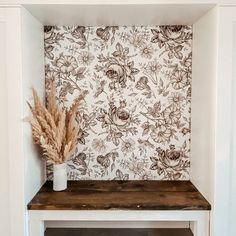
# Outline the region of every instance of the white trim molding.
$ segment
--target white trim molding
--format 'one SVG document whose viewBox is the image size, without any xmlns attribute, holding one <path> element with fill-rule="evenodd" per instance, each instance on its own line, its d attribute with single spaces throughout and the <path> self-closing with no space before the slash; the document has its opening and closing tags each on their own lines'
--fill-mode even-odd
<svg viewBox="0 0 236 236">
<path fill-rule="evenodd" d="M 193 230 L 194 236 L 209 236 L 209 211 L 137 211 L 129 210 L 131 211 L 121 210 L 88 210 L 90 211 L 83 210 L 79 211 L 73 210 L 29 210 L 29 236 L 43 236 L 45 229 L 45 222 L 48 221 L 74 221 L 83 222 L 87 221 L 102 222 L 120 222 L 124 221 L 141 222 L 146 222 L 153 221 L 151 222 L 172 221 L 170 222 L 179 221 L 191 221 L 194 225 Z"/>
</svg>

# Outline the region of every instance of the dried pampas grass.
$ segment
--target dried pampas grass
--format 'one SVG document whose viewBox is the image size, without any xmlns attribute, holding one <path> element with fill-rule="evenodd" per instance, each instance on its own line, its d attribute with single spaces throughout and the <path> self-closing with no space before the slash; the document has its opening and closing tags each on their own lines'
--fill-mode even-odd
<svg viewBox="0 0 236 236">
<path fill-rule="evenodd" d="M 32 115 L 30 122 L 32 131 L 32 135 L 34 142 L 42 148 L 44 156 L 49 163 L 61 164 L 67 161 L 73 154 L 77 145 L 77 143 L 79 132 L 79 126 L 76 121 L 76 117 L 82 101 L 83 97 L 81 96 L 74 100 L 73 104 L 69 109 L 65 108 L 60 108 L 57 103 L 56 98 L 56 90 L 55 85 L 52 81 L 50 84 L 50 90 L 48 94 L 47 101 L 47 107 L 42 103 L 35 89 L 32 89 L 33 95 L 34 104 L 32 105 L 28 102 Z"/>
</svg>

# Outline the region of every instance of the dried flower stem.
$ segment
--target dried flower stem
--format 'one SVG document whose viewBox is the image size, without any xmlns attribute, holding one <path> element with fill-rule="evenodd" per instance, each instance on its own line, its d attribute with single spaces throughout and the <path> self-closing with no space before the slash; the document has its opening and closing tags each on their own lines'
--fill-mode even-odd
<svg viewBox="0 0 236 236">
<path fill-rule="evenodd" d="M 61 164 L 68 160 L 73 154 L 78 143 L 79 127 L 78 123 L 76 121 L 76 117 L 80 107 L 83 97 L 81 96 L 74 100 L 72 106 L 68 109 L 59 107 L 56 100 L 56 90 L 55 85 L 52 81 L 50 85 L 50 90 L 48 94 L 47 107 L 41 102 L 35 89 L 32 89 L 34 102 L 34 107 L 28 102 L 32 115 L 30 122 L 32 131 L 32 135 L 34 142 L 42 148 L 44 156 L 49 163 Z"/>
</svg>

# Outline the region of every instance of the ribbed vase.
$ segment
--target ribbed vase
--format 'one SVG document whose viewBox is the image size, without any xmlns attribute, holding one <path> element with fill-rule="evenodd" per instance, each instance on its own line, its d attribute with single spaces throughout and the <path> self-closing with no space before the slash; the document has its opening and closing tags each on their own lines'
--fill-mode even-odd
<svg viewBox="0 0 236 236">
<path fill-rule="evenodd" d="M 62 191 L 66 189 L 67 187 L 67 164 L 65 163 L 61 163 L 63 164 L 54 164 L 53 167 L 53 190 L 56 191 Z"/>
</svg>

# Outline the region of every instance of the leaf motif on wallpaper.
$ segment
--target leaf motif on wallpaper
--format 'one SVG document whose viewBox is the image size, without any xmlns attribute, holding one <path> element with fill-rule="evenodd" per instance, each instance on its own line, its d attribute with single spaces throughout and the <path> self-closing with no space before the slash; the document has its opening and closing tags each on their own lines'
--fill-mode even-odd
<svg viewBox="0 0 236 236">
<path fill-rule="evenodd" d="M 117 51 L 116 51 L 112 53 L 116 53 L 117 52 L 120 58 L 123 54 L 123 46 L 119 43 L 117 43 L 115 47 Z"/>
<path fill-rule="evenodd" d="M 72 38 L 67 37 L 67 40 L 71 43 L 76 43 L 76 41 Z"/>
<path fill-rule="evenodd" d="M 107 169 L 109 166 L 110 168 L 111 163 L 113 162 L 114 165 L 115 160 L 118 155 L 118 153 L 116 152 L 109 152 L 111 153 L 107 153 L 104 157 L 103 155 L 99 155 L 97 158 L 97 162 L 102 166 Z M 114 167 L 115 166 L 111 167 L 111 168 L 113 172 Z"/>
<path fill-rule="evenodd" d="M 140 77 L 140 78 L 137 82 L 135 86 L 137 88 L 135 89 L 142 90 L 146 90 L 150 91 L 151 89 L 149 85 L 148 84 L 148 78 L 145 76 L 144 76 Z"/>
<path fill-rule="evenodd" d="M 153 35 L 152 39 L 151 37 L 151 42 L 154 43 L 162 42 L 161 41 L 161 39 L 159 37 L 160 32 L 156 29 L 151 29 L 151 31 Z M 161 45 L 160 49 L 162 47 Z"/>
<path fill-rule="evenodd" d="M 68 164 L 69 167 L 73 170 L 77 170 L 82 175 L 86 175 L 88 168 L 86 161 L 87 157 L 88 156 L 84 153 L 80 153 L 76 155 L 72 160 L 73 166 L 72 164 Z"/>
<path fill-rule="evenodd" d="M 182 149 L 185 150 L 187 146 L 187 142 L 185 140 L 182 146 Z"/>
<path fill-rule="evenodd" d="M 55 80 L 57 87 L 57 96 L 61 106 L 70 106 L 73 98 L 87 93 L 84 108 L 78 115 L 77 120 L 80 125 L 78 145 L 74 161 L 68 163 L 68 177 L 75 180 L 82 179 L 114 179 L 118 180 L 139 179 L 188 179 L 190 148 L 190 119 L 192 55 L 191 50 L 192 29 L 188 26 L 122 27 L 111 26 L 95 27 L 74 26 L 54 27 L 49 26 L 45 32 L 46 87 L 49 80 Z M 154 164 L 150 157 L 158 158 Z M 48 175 L 53 171 L 48 168 Z M 164 152 L 164 156 L 161 156 L 160 152 Z"/>
<path fill-rule="evenodd" d="M 148 107 L 147 109 L 147 113 L 153 117 L 156 118 L 160 117 L 161 107 L 161 105 L 160 100 L 159 102 L 155 102 L 153 106 L 154 107 Z"/>
<path fill-rule="evenodd" d="M 45 56 L 51 60 L 55 59 L 54 58 L 54 54 L 52 52 L 54 48 L 52 45 L 48 45 L 50 46 L 46 46 L 45 49 Z"/>
<path fill-rule="evenodd" d="M 144 129 L 143 130 L 142 136 L 148 135 L 147 134 L 150 132 L 151 128 L 150 130 L 151 127 L 148 121 L 144 123 L 140 126 Z"/>
<path fill-rule="evenodd" d="M 152 149 L 156 147 L 149 141 L 149 139 L 145 140 L 141 139 L 138 139 L 138 143 L 144 146 Z"/>
<path fill-rule="evenodd" d="M 85 112 L 82 116 L 85 122 L 85 126 L 88 128 L 91 126 L 95 126 L 97 123 L 95 119 L 96 119 L 96 114 L 97 113 L 93 112 L 89 114 L 85 114 Z M 87 137 L 88 135 L 86 134 L 85 136 Z"/>
<path fill-rule="evenodd" d="M 105 168 L 108 168 L 110 166 L 110 162 L 111 162 L 108 156 L 103 156 L 101 155 L 97 157 L 97 161 L 99 164 Z"/>
<path fill-rule="evenodd" d="M 174 53 L 176 58 L 181 59 L 183 58 L 183 55 L 181 51 L 182 51 L 183 47 L 183 45 L 179 45 L 175 47 L 174 48 Z"/>
<path fill-rule="evenodd" d="M 102 54 L 99 54 L 97 57 L 99 63 L 106 62 L 109 60 Z M 101 70 L 103 67 L 104 66 L 100 66 Z"/>
<path fill-rule="evenodd" d="M 104 28 L 98 28 L 96 31 L 97 36 L 103 40 L 106 41 L 108 41 L 110 37 L 110 33 L 109 31 L 110 27 L 108 26 L 103 29 Z"/>
<path fill-rule="evenodd" d="M 114 146 L 118 146 L 120 143 L 120 139 L 123 135 L 123 134 L 119 132 L 117 133 L 113 132 L 111 135 L 111 141 L 116 145 Z"/>
<path fill-rule="evenodd" d="M 129 175 L 128 174 L 124 174 L 118 169 L 117 169 L 116 173 L 116 177 L 112 180 L 123 180 L 124 181 L 129 180 Z"/>
<path fill-rule="evenodd" d="M 158 158 L 156 157 L 150 157 L 150 158 L 152 162 L 151 166 L 150 167 L 151 170 L 157 170 L 158 168 Z"/>
<path fill-rule="evenodd" d="M 60 41 L 64 40 L 64 33 L 57 32 L 57 33 L 53 31 L 55 31 L 58 29 L 54 28 L 52 29 L 54 30 L 47 32 L 45 32 L 44 42 L 47 46 L 50 45 L 61 46 Z"/>
<path fill-rule="evenodd" d="M 72 72 L 72 74 L 75 78 L 76 80 L 80 80 L 85 78 L 85 75 L 86 67 L 80 67 L 78 68 Z"/>
<path fill-rule="evenodd" d="M 180 62 L 181 65 L 191 70 L 192 62 L 192 53 L 189 53 L 187 57 L 186 57 L 181 61 Z"/>
<path fill-rule="evenodd" d="M 100 105 L 105 103 L 105 101 L 103 100 L 98 100 L 100 101 L 96 101 L 95 104 Z"/>
<path fill-rule="evenodd" d="M 118 31 L 119 27 L 117 26 L 107 26 L 104 28 L 98 28 L 96 31 L 97 36 L 104 41 L 107 42 L 109 41 L 111 34 L 110 35 L 110 30 L 112 31 L 111 44 L 112 45 L 115 41 L 115 33 L 117 29 Z"/>
<path fill-rule="evenodd" d="M 105 84 L 106 86 L 106 81 L 104 80 L 102 80 L 96 89 L 96 91 L 94 95 L 95 99 L 96 98 L 101 94 L 104 92 Z"/>
<path fill-rule="evenodd" d="M 139 94 L 137 93 L 132 93 L 127 96 L 129 96 L 134 97 Z"/>
<path fill-rule="evenodd" d="M 67 163 L 67 166 L 71 168 L 72 170 L 76 170 L 76 169 L 75 165 L 72 165 Z"/>
<path fill-rule="evenodd" d="M 86 38 L 84 34 L 85 32 L 85 27 L 83 26 L 78 26 L 77 28 L 76 26 L 74 30 L 73 30 L 71 34 L 74 38 L 79 39 L 83 40 L 81 41 L 86 41 Z"/>
<path fill-rule="evenodd" d="M 86 137 L 90 135 L 85 131 L 81 129 L 79 131 L 79 137 L 78 142 L 81 144 L 85 144 L 86 143 L 85 138 Z"/>
<path fill-rule="evenodd" d="M 111 26 L 113 37 L 112 35 L 111 42 L 111 46 L 115 41 L 115 34 L 118 29 L 119 31 L 119 27 L 117 26 Z"/>
<path fill-rule="evenodd" d="M 86 162 L 85 161 L 87 157 L 85 153 L 80 153 L 72 159 L 72 162 L 76 165 L 78 166 L 81 165 L 85 167 L 87 166 Z"/>
</svg>

